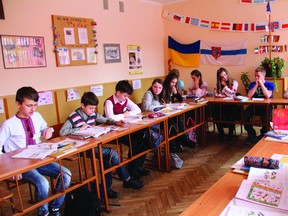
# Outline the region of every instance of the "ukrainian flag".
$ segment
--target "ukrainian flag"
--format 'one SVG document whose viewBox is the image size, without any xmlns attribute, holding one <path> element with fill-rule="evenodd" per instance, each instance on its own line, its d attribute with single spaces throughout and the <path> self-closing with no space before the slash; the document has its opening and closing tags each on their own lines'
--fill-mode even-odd
<svg viewBox="0 0 288 216">
<path fill-rule="evenodd" d="M 199 67 L 200 61 L 200 40 L 194 43 L 190 44 L 181 44 L 177 42 L 171 37 L 169 35 L 168 40 L 168 45 L 169 57 L 174 64 L 176 64 L 187 67 Z"/>
</svg>

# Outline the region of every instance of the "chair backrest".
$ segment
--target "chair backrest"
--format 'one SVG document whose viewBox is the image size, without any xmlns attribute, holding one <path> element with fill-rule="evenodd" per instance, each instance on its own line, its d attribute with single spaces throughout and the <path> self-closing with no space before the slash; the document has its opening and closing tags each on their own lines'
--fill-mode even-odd
<svg viewBox="0 0 288 216">
<path fill-rule="evenodd" d="M 51 138 L 55 138 L 60 136 L 59 135 L 60 130 L 62 127 L 64 123 L 58 123 L 60 124 L 56 124 L 51 126 L 54 130 L 53 134 Z"/>
</svg>

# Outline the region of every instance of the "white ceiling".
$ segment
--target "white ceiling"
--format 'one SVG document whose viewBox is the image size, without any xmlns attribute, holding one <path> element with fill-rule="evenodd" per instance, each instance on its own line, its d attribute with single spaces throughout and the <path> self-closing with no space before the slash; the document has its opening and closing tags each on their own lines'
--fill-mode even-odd
<svg viewBox="0 0 288 216">
<path fill-rule="evenodd" d="M 174 3 L 184 1 L 186 0 L 144 0 L 144 1 L 152 3 L 161 4 L 161 5 Z"/>
</svg>

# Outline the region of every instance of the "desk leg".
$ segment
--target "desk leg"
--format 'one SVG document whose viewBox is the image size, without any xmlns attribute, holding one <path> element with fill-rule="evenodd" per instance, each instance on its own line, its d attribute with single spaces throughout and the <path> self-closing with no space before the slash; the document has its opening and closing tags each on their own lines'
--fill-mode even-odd
<svg viewBox="0 0 288 216">
<path fill-rule="evenodd" d="M 102 184 L 103 188 L 103 192 L 105 205 L 105 209 L 108 213 L 109 212 L 108 201 L 107 188 L 105 178 L 105 170 L 103 158 L 102 151 L 102 146 L 100 143 L 98 146 L 99 156 L 100 168 Z"/>
<path fill-rule="evenodd" d="M 96 161 L 96 157 L 95 152 L 93 147 L 91 150 L 92 151 L 91 154 L 91 161 L 93 176 L 95 176 L 95 185 L 97 193 L 97 196 L 100 200 L 101 198 L 100 194 L 99 181 L 97 169 Z M 85 156 L 86 158 L 86 153 Z"/>
<path fill-rule="evenodd" d="M 169 126 L 168 119 L 164 121 L 164 134 L 166 142 L 165 147 L 165 151 L 166 167 L 166 171 L 168 172 L 172 171 L 170 169 L 170 154 L 169 139 L 169 135 L 168 128 Z"/>
</svg>

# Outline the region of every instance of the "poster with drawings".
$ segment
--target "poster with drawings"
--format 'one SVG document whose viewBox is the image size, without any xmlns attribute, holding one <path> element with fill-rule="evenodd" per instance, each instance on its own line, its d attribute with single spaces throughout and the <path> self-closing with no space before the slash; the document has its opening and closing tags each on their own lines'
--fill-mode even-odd
<svg viewBox="0 0 288 216">
<path fill-rule="evenodd" d="M 45 91 L 41 92 L 38 92 L 39 98 L 38 102 L 38 106 L 48 105 L 49 104 L 53 104 L 53 95 L 52 91 Z"/>
<path fill-rule="evenodd" d="M 72 89 L 68 89 L 67 92 L 67 101 L 77 100 L 80 99 L 80 93 L 78 89 L 70 88 Z"/>
</svg>

